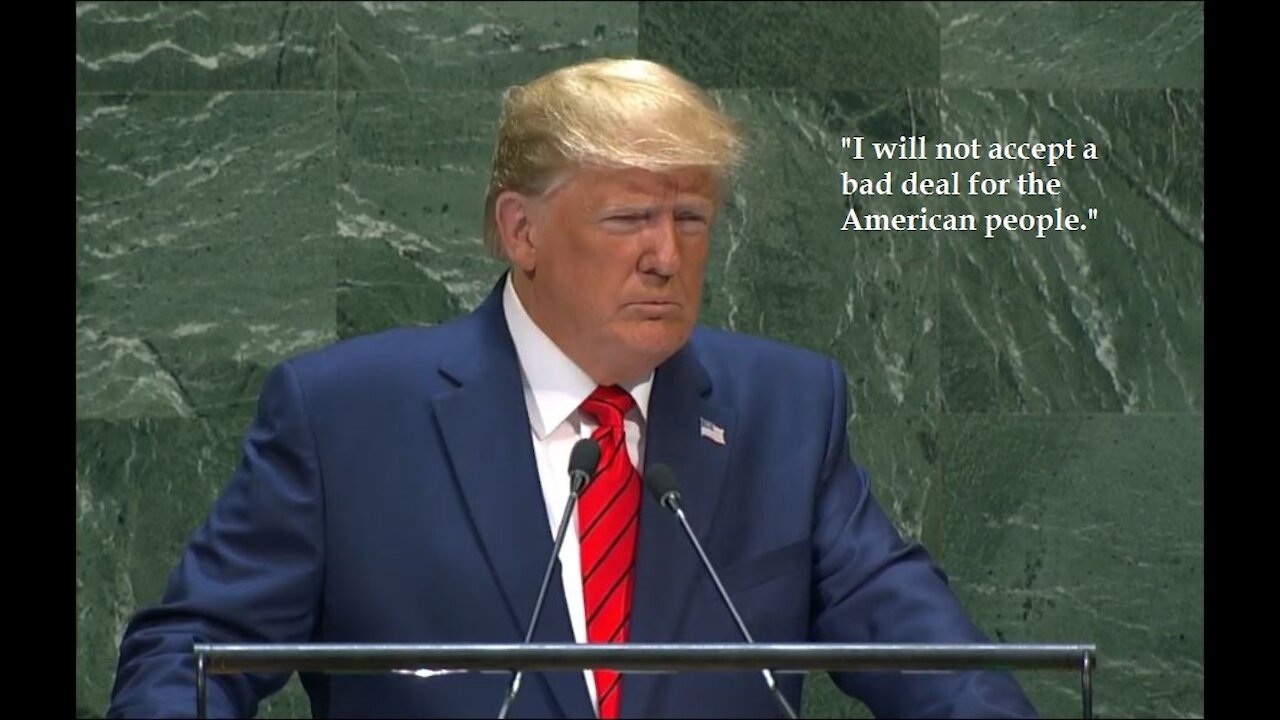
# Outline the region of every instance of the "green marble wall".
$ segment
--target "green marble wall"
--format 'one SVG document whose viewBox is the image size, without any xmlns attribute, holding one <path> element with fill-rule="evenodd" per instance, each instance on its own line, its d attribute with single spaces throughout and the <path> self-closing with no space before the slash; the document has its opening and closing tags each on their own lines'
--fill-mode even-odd
<svg viewBox="0 0 1280 720">
<path fill-rule="evenodd" d="M 156 601 L 181 547 L 230 473 L 266 369 L 292 354 L 393 325 L 440 322 L 475 307 L 500 269 L 480 248 L 480 216 L 501 88 L 582 58 L 635 55 L 665 62 L 704 85 L 749 126 L 752 152 L 718 226 L 707 280 L 704 321 L 821 350 L 842 360 L 852 386 L 854 454 L 872 470 L 879 496 L 907 533 L 929 545 L 981 626 L 1003 641 L 1098 643 L 1097 708 L 1099 716 L 1201 716 L 1203 711 L 1203 15 L 1201 3 L 995 3 L 730 4 L 78 3 L 76 13 L 77 714 L 90 718 L 106 711 L 121 630 L 136 607 Z M 915 132 L 939 140 L 1087 137 L 1101 146 L 1100 160 L 1061 167 L 1065 208 L 1098 207 L 1103 215 L 1087 232 L 1033 235 L 837 231 L 849 204 L 836 190 L 845 161 L 840 134 L 884 140 Z M 1043 714 L 1063 717 L 1078 712 L 1078 680 L 1069 674 L 1036 672 L 1020 676 Z M 818 676 L 805 696 L 809 717 L 867 715 Z M 263 717 L 307 715 L 307 701 L 295 683 L 263 707 Z M 953 211 L 1009 211 L 1009 199 L 951 198 L 935 203 Z M 866 211 L 912 211 L 915 199 L 868 198 Z M 999 162 L 929 163 L 919 168 L 1001 171 Z"/>
</svg>

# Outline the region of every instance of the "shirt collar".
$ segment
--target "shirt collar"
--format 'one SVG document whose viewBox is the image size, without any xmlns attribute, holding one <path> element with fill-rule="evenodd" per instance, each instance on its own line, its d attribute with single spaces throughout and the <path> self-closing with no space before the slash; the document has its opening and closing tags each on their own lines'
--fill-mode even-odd
<svg viewBox="0 0 1280 720">
<path fill-rule="evenodd" d="M 540 441 L 572 415 L 597 387 L 596 383 L 563 352 L 529 316 L 515 291 L 511 274 L 508 272 L 503 293 L 503 308 L 522 371 L 529 408 L 531 427 Z M 647 409 L 654 373 L 651 371 L 637 382 L 620 384 L 631 394 L 642 420 L 647 420 Z"/>
</svg>

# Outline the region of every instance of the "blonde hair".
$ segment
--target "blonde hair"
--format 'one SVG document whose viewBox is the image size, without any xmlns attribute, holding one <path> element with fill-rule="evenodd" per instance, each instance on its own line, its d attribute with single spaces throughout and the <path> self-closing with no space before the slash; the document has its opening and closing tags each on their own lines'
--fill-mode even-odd
<svg viewBox="0 0 1280 720">
<path fill-rule="evenodd" d="M 575 166 L 634 168 L 662 171 L 685 167 L 710 168 L 721 187 L 742 158 L 743 140 L 737 123 L 723 113 L 703 90 L 664 66 L 641 59 L 600 59 L 556 70 L 522 86 L 511 87 L 505 92 L 491 177 L 485 205 L 484 240 L 493 256 L 505 258 L 494 214 L 497 196 L 508 189 L 538 197 L 550 192 L 566 179 Z"/>
</svg>

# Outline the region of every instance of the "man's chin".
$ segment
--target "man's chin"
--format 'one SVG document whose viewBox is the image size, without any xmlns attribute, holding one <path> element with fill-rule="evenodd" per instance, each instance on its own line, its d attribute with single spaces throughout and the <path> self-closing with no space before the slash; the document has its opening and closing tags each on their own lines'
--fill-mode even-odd
<svg viewBox="0 0 1280 720">
<path fill-rule="evenodd" d="M 691 328 L 683 326 L 673 327 L 671 323 L 655 321 L 642 323 L 629 334 L 625 345 L 634 356 L 646 358 L 652 369 L 676 353 L 686 343 L 691 332 Z"/>
</svg>

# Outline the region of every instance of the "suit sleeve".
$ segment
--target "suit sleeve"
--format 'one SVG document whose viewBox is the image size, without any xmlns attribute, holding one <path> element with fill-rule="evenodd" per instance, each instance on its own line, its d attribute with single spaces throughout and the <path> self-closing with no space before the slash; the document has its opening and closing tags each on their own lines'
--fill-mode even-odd
<svg viewBox="0 0 1280 720">
<path fill-rule="evenodd" d="M 833 360 L 828 366 L 832 385 L 831 427 L 815 506 L 812 635 L 819 642 L 873 643 L 985 643 L 990 641 L 971 621 L 922 545 L 905 542 L 872 494 L 866 472 L 850 460 L 846 434 L 846 390 L 844 373 Z M 1011 673 L 978 671 L 947 673 L 862 672 L 830 674 L 841 690 L 862 700 L 877 717 L 1032 717 L 1036 713 Z"/>
<path fill-rule="evenodd" d="M 313 635 L 323 574 L 323 497 L 321 474 L 301 386 L 292 367 L 283 363 L 270 373 L 260 397 L 257 415 L 244 441 L 242 459 L 232 479 L 215 504 L 205 524 L 196 531 L 171 577 L 161 602 L 136 614 L 123 637 L 109 717 L 192 717 L 196 710 L 195 671 L 192 649 L 194 643 L 305 642 Z M 210 717 L 252 717 L 260 700 L 283 687 L 288 674 L 208 675 L 208 709 Z"/>
</svg>

